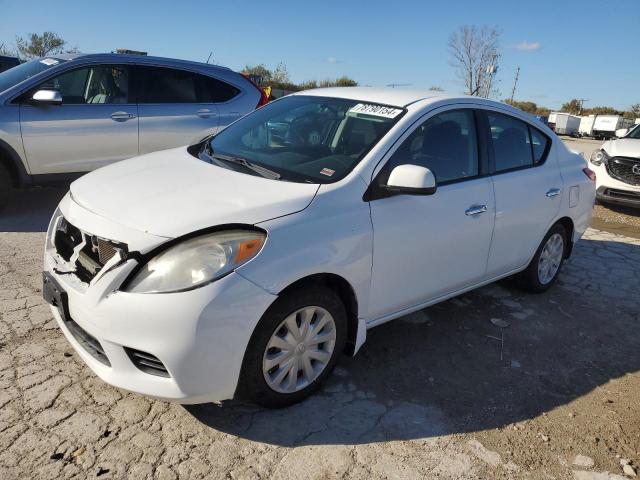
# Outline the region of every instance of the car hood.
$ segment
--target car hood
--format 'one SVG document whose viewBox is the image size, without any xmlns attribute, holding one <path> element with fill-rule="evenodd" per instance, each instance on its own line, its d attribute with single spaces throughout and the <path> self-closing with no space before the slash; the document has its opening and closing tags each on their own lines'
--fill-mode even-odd
<svg viewBox="0 0 640 480">
<path fill-rule="evenodd" d="M 174 238 L 200 229 L 223 224 L 253 224 L 297 212 L 306 208 L 312 201 L 320 185 L 272 180 L 219 167 L 194 158 L 185 147 L 153 153 L 119 162 L 92 172 L 75 181 L 71 186 L 71 196 L 75 202 L 94 213 L 131 228 L 159 236 Z"/>
<path fill-rule="evenodd" d="M 609 156 L 618 156 L 640 158 L 640 139 L 624 138 L 614 140 L 608 141 L 603 144 L 602 148 L 606 151 Z"/>
</svg>

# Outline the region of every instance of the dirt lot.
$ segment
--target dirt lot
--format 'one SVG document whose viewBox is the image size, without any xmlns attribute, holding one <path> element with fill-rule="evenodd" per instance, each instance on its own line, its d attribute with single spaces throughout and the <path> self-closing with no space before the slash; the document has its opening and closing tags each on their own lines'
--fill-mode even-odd
<svg viewBox="0 0 640 480">
<path fill-rule="evenodd" d="M 492 285 L 372 330 L 362 351 L 354 358 L 345 357 L 324 391 L 298 406 L 273 412 L 238 403 L 185 407 L 144 398 L 105 385 L 80 361 L 53 322 L 40 293 L 43 230 L 63 190 L 44 189 L 20 193 L 0 220 L 0 478 L 243 478 L 319 479 L 340 478 L 500 478 L 606 480 L 626 478 L 622 464 L 630 461 L 629 474 L 640 466 L 640 356 L 638 329 L 640 318 L 640 239 L 640 228 L 632 223 L 639 217 L 599 208 L 595 222 L 608 232 L 592 229 L 577 246 L 556 287 L 541 295 L 524 294 L 506 283 Z M 500 329 L 489 320 L 502 318 L 510 325 Z M 597 143 L 569 141 L 585 149 L 597 147 Z"/>
</svg>

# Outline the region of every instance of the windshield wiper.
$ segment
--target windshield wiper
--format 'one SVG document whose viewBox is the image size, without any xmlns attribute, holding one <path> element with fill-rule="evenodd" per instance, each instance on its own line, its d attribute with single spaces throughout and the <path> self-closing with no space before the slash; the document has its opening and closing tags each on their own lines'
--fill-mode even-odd
<svg viewBox="0 0 640 480">
<path fill-rule="evenodd" d="M 280 179 L 281 175 L 278 173 L 265 167 L 252 163 L 245 159 L 241 157 L 232 156 L 219 154 L 209 153 L 212 158 L 235 164 L 240 165 L 266 178 L 275 179 Z"/>
</svg>

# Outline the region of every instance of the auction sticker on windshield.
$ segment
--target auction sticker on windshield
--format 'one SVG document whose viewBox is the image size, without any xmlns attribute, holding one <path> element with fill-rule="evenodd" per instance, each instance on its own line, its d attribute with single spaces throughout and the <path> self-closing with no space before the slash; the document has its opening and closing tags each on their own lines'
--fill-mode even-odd
<svg viewBox="0 0 640 480">
<path fill-rule="evenodd" d="M 393 108 L 380 105 L 359 103 L 350 109 L 349 112 L 352 113 L 368 114 L 369 115 L 387 118 L 394 118 L 401 114 L 403 110 L 399 109 Z"/>
</svg>

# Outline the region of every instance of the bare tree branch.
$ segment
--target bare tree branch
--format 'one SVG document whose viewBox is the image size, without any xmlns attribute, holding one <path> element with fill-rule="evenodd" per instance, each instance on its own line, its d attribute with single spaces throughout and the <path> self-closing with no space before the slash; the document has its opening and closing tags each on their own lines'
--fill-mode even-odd
<svg viewBox="0 0 640 480">
<path fill-rule="evenodd" d="M 465 25 L 452 33 L 449 39 L 450 63 L 456 70 L 456 75 L 464 82 L 466 93 L 470 95 L 480 95 L 484 89 L 488 88 L 488 77 L 487 68 L 498 56 L 498 52 L 500 32 L 494 28 L 484 27 L 480 28 L 474 25 Z"/>
</svg>

